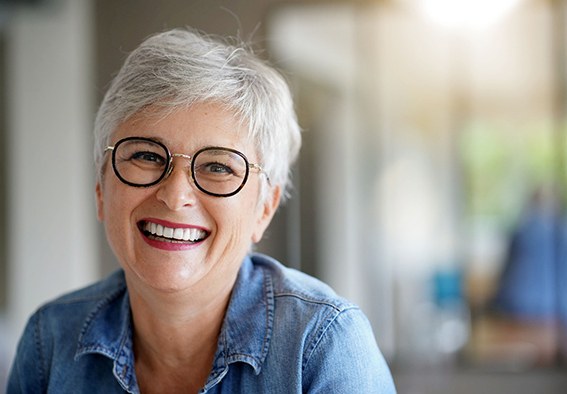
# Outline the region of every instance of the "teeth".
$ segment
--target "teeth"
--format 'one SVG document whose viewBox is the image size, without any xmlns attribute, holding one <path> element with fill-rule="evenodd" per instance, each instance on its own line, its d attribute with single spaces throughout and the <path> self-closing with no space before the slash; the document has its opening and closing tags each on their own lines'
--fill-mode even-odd
<svg viewBox="0 0 567 394">
<path fill-rule="evenodd" d="M 154 223 L 146 222 L 143 229 L 153 235 L 183 241 L 191 241 L 193 242 L 201 239 L 206 236 L 206 232 L 202 230 L 194 228 L 171 228 L 163 226 L 159 224 Z"/>
<path fill-rule="evenodd" d="M 207 235 L 204 231 L 194 228 L 190 228 L 192 229 L 184 229 L 183 240 L 187 241 L 190 240 L 198 240 L 203 238 Z"/>
<path fill-rule="evenodd" d="M 163 237 L 168 238 L 173 238 L 174 228 L 164 227 L 163 233 Z"/>
<path fill-rule="evenodd" d="M 184 230 L 180 228 L 176 228 L 173 233 L 173 234 L 172 238 L 180 240 L 184 239 L 183 238 Z"/>
</svg>

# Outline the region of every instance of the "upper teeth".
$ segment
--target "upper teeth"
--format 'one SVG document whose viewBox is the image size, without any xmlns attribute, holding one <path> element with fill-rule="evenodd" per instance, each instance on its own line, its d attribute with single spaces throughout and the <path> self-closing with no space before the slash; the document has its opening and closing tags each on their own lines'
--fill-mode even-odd
<svg viewBox="0 0 567 394">
<path fill-rule="evenodd" d="M 150 222 L 146 222 L 144 227 L 145 231 L 147 231 L 154 235 L 161 236 L 178 240 L 191 241 L 196 241 L 205 237 L 207 233 L 203 230 L 195 228 L 174 228 L 166 227 L 162 225 Z"/>
</svg>

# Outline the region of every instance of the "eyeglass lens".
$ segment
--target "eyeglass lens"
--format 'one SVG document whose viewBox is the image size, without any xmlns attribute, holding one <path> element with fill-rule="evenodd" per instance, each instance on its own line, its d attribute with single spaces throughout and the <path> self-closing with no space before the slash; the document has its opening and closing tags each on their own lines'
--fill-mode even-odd
<svg viewBox="0 0 567 394">
<path fill-rule="evenodd" d="M 171 156 L 166 147 L 159 143 L 150 140 L 133 138 L 122 140 L 117 143 L 113 151 L 113 166 L 117 176 L 124 182 L 132 186 L 142 187 L 157 184 L 169 174 L 171 162 Z M 239 191 L 247 180 L 249 168 L 248 163 L 244 156 L 238 152 L 223 148 L 206 148 L 197 152 L 191 159 L 191 173 L 196 186 L 204 192 L 212 195 L 223 196 L 233 195 Z"/>
</svg>

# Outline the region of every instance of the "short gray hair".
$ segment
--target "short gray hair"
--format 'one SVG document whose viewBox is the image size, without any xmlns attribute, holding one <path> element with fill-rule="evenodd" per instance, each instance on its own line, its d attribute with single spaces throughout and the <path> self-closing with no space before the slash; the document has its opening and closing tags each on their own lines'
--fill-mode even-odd
<svg viewBox="0 0 567 394">
<path fill-rule="evenodd" d="M 260 162 L 269 177 L 272 185 L 280 185 L 284 196 L 289 187 L 290 168 L 298 154 L 301 143 L 301 136 L 289 88 L 281 74 L 258 57 L 246 45 L 228 43 L 226 40 L 202 34 L 190 29 L 175 29 L 151 36 L 130 54 L 119 72 L 113 80 L 99 108 L 94 124 L 94 157 L 98 180 L 100 182 L 104 165 L 104 151 L 117 127 L 131 116 L 152 105 L 158 105 L 165 112 L 195 103 L 210 102 L 219 103 L 236 114 L 248 127 L 249 136 L 254 142 Z"/>
</svg>

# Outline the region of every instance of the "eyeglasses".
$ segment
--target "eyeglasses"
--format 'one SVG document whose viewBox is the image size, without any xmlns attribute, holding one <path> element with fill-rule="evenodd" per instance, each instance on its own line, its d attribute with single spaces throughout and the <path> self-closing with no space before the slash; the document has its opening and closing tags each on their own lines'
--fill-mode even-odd
<svg viewBox="0 0 567 394">
<path fill-rule="evenodd" d="M 158 184 L 169 176 L 173 169 L 173 158 L 177 157 L 190 160 L 190 167 L 192 178 L 196 187 L 208 195 L 220 197 L 228 197 L 237 194 L 244 186 L 251 170 L 266 174 L 259 164 L 250 163 L 244 154 L 236 150 L 222 147 L 207 147 L 199 150 L 192 156 L 179 153 L 171 153 L 165 145 L 152 139 L 141 137 L 129 137 L 120 140 L 113 146 L 106 147 L 105 152 L 112 151 L 112 164 L 115 175 L 125 184 L 135 187 L 148 187 Z"/>
</svg>

